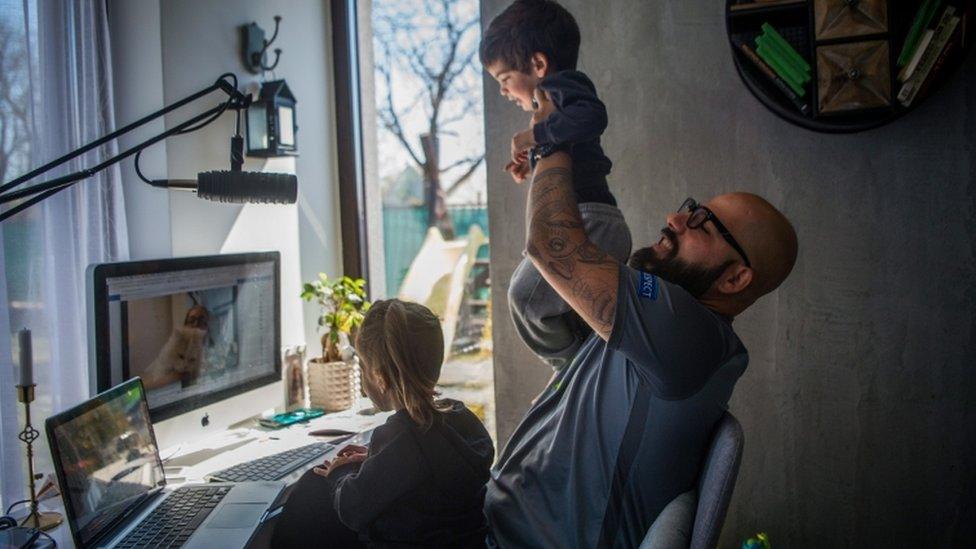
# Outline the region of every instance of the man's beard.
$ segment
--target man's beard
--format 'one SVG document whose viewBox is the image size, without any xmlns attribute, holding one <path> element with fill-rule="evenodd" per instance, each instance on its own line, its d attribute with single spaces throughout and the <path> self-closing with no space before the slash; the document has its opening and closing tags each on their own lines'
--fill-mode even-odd
<svg viewBox="0 0 976 549">
<path fill-rule="evenodd" d="M 724 272 L 734 261 L 730 260 L 711 268 L 690 264 L 676 257 L 678 252 L 678 242 L 675 234 L 669 227 L 665 227 L 661 232 L 670 242 L 672 246 L 668 253 L 663 257 L 659 257 L 656 251 L 650 247 L 642 248 L 634 252 L 628 261 L 628 265 L 632 268 L 653 274 L 681 287 L 694 297 L 699 298 L 706 293 Z"/>
</svg>

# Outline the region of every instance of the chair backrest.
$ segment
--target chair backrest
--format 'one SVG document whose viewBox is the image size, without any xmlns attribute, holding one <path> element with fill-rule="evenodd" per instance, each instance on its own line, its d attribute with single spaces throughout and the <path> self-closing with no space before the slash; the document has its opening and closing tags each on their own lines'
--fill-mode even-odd
<svg viewBox="0 0 976 549">
<path fill-rule="evenodd" d="M 730 413 L 726 413 L 716 426 L 698 483 L 698 500 L 690 545 L 691 549 L 712 549 L 716 547 L 730 502 L 740 465 L 744 442 L 743 429 L 737 419 Z"/>
</svg>

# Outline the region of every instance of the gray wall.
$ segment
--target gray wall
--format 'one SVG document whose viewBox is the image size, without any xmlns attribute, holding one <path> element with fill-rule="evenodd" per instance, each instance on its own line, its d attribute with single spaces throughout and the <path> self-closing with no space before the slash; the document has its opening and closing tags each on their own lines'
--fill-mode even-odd
<svg viewBox="0 0 976 549">
<path fill-rule="evenodd" d="M 745 425 L 746 441 L 744 460 L 721 544 L 730 547 L 759 530 L 769 531 L 775 547 L 843 546 L 948 546 L 974 540 L 976 481 L 973 466 L 976 426 L 974 351 L 976 276 L 976 55 L 972 55 L 948 87 L 905 118 L 887 127 L 852 136 L 820 135 L 788 125 L 764 109 L 746 90 L 735 73 L 725 36 L 722 1 L 604 1 L 565 0 L 582 27 L 581 69 L 591 75 L 610 111 L 610 126 L 603 145 L 615 164 L 611 182 L 639 246 L 654 240 L 667 212 L 688 195 L 701 199 L 734 189 L 757 192 L 779 206 L 794 222 L 801 241 L 796 270 L 783 286 L 737 319 L 735 328 L 751 352 L 751 364 L 738 385 L 730 407 Z M 499 438 L 505 441 L 549 373 L 524 350 L 509 322 L 504 292 L 523 245 L 525 188 L 513 185 L 502 172 L 511 134 L 528 120 L 499 96 L 496 84 L 487 79 L 485 97 L 495 310 L 494 339 Z M 507 0 L 484 0 L 483 25 L 508 4 Z"/>
<path fill-rule="evenodd" d="M 281 31 L 273 47 L 283 49 L 280 63 L 267 79 L 286 79 L 297 100 L 299 157 L 269 159 L 247 158 L 244 170 L 295 173 L 299 180 L 299 201 L 295 206 L 219 204 L 198 199 L 193 194 L 155 189 L 137 180 L 130 161 L 123 165 L 131 256 L 138 258 L 211 254 L 274 249 L 282 253 L 282 344 L 308 343 L 309 356 L 319 354 L 318 305 L 302 303 L 299 296 L 302 281 L 316 279 L 320 270 L 332 276 L 341 274 L 330 2 L 321 0 L 291 0 L 282 3 L 251 0 L 111 0 L 109 11 L 113 43 L 117 120 L 126 123 L 206 87 L 224 72 L 236 72 L 242 91 L 257 90 L 261 76 L 248 73 L 242 64 L 240 26 L 255 21 L 270 35 L 274 30 L 273 15 L 282 15 Z M 143 154 L 143 171 L 151 178 L 193 179 L 200 171 L 229 169 L 230 138 L 234 130 L 234 116 L 230 113 L 195 133 L 171 138 Z M 168 128 L 219 103 L 225 96 L 217 91 L 165 117 Z M 134 132 L 127 142 L 133 143 L 163 130 L 163 119 L 141 133 Z"/>
</svg>

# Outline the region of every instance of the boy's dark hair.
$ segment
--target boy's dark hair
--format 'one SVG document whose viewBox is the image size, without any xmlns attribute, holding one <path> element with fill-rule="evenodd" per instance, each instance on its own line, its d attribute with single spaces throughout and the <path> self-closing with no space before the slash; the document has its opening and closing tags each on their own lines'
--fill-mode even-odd
<svg viewBox="0 0 976 549">
<path fill-rule="evenodd" d="M 487 66 L 497 61 L 502 61 L 510 68 L 526 73 L 530 71 L 532 54 L 539 52 L 546 56 L 553 71 L 576 69 L 580 43 L 580 31 L 574 17 L 563 7 L 553 0 L 517 0 L 492 20 L 482 39 L 479 52 L 482 65 Z"/>
</svg>

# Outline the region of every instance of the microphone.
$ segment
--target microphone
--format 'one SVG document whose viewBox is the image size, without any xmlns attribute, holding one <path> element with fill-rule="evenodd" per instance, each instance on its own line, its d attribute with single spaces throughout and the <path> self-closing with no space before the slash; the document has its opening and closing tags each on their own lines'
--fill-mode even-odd
<svg viewBox="0 0 976 549">
<path fill-rule="evenodd" d="M 199 197 L 213 201 L 235 203 L 253 203 L 294 204 L 297 200 L 297 177 L 293 174 L 235 171 L 210 171 L 198 173 L 198 182 L 197 193 Z"/>
<path fill-rule="evenodd" d="M 200 198 L 223 203 L 251 203 L 294 204 L 297 200 L 297 177 L 293 174 L 219 170 L 198 173 L 197 180 L 153 180 L 152 185 L 158 187 L 194 190 Z"/>
</svg>

